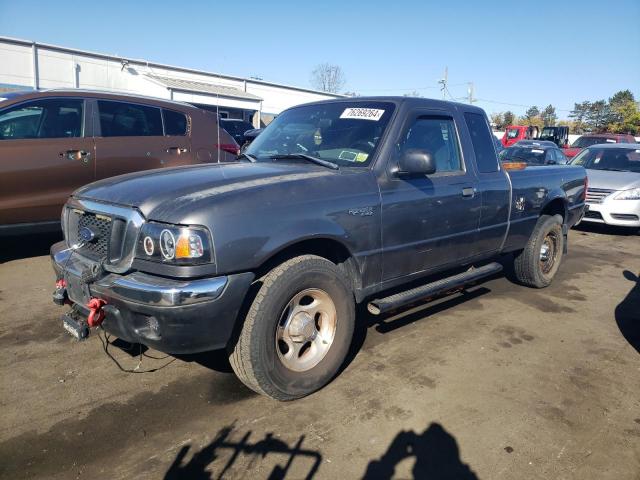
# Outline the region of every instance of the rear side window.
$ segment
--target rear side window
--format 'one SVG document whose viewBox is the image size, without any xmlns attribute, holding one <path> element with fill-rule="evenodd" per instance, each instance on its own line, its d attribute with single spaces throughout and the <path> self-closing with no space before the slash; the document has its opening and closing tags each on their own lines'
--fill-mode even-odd
<svg viewBox="0 0 640 480">
<path fill-rule="evenodd" d="M 169 110 L 163 109 L 165 135 L 176 136 L 183 136 L 187 134 L 187 119 L 186 115 L 182 113 Z"/>
<path fill-rule="evenodd" d="M 126 102 L 104 101 L 98 101 L 98 106 L 100 117 L 100 122 L 102 137 L 141 136 L 163 136 L 161 113 L 159 108 L 128 103 Z"/>
<path fill-rule="evenodd" d="M 493 135 L 484 116 L 480 114 L 467 112 L 464 114 L 466 123 L 470 133 L 472 142 L 474 149 L 477 166 L 480 173 L 489 173 L 498 171 L 498 162 L 494 145 L 492 140 Z"/>
<path fill-rule="evenodd" d="M 22 104 L 18 106 L 12 107 L 0 112 L 0 140 L 50 138 L 70 138 L 82 136 L 83 100 L 79 99 L 43 99 Z"/>
</svg>

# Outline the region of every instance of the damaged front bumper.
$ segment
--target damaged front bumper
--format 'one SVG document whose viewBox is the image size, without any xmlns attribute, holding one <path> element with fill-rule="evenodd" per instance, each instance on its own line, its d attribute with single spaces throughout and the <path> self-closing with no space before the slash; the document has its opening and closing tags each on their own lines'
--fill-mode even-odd
<svg viewBox="0 0 640 480">
<path fill-rule="evenodd" d="M 86 318 L 90 313 L 88 305 L 91 298 L 98 298 L 107 302 L 102 308 L 104 313 L 103 328 L 123 340 L 140 343 L 167 353 L 193 353 L 224 348 L 230 339 L 240 309 L 254 276 L 251 272 L 191 280 L 175 279 L 135 271 L 125 274 L 101 272 L 98 263 L 80 255 L 68 247 L 65 242 L 59 242 L 51 247 L 51 259 L 58 280 L 64 280 L 68 300 L 79 314 Z"/>
</svg>

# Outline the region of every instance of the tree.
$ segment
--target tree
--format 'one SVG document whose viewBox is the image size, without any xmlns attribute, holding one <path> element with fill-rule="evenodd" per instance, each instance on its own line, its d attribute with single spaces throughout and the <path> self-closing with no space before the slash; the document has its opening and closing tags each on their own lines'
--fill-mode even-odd
<svg viewBox="0 0 640 480">
<path fill-rule="evenodd" d="M 613 131 L 617 132 L 624 127 L 621 125 L 628 123 L 628 119 L 634 116 L 634 112 L 637 112 L 638 108 L 633 93 L 629 90 L 624 90 L 615 93 L 613 96 L 609 98 L 609 117 L 607 123 L 607 129 Z M 632 130 L 634 126 L 632 121 L 630 126 Z M 623 134 L 627 132 L 619 132 Z"/>
<path fill-rule="evenodd" d="M 574 133 L 578 134 L 582 134 L 587 126 L 586 123 L 589 113 L 591 109 L 591 102 L 587 101 L 584 101 L 580 103 L 574 103 L 574 108 L 569 114 L 569 118 L 573 118 L 575 127 Z"/>
<path fill-rule="evenodd" d="M 311 82 L 314 87 L 322 91 L 332 93 L 337 93 L 343 88 L 346 83 L 345 76 L 340 66 L 327 63 L 323 63 L 318 65 L 317 65 L 311 74 Z"/>
<path fill-rule="evenodd" d="M 516 117 L 514 113 L 510 111 L 506 111 L 505 113 L 504 111 L 503 118 L 504 126 L 513 125 L 516 119 Z"/>
<path fill-rule="evenodd" d="M 533 125 L 536 123 L 535 120 L 540 114 L 540 111 L 537 106 L 533 106 L 526 110 L 524 117 L 523 118 L 528 125 Z"/>
<path fill-rule="evenodd" d="M 505 125 L 504 119 L 504 115 L 501 111 L 496 113 L 492 113 L 490 116 L 491 125 L 496 127 L 495 128 L 499 130 L 503 129 Z"/>
<path fill-rule="evenodd" d="M 587 115 L 586 123 L 589 129 L 596 132 L 604 129 L 610 117 L 610 111 L 609 104 L 604 100 L 600 100 L 591 103 Z"/>
<path fill-rule="evenodd" d="M 557 118 L 556 112 L 554 107 L 550 104 L 541 112 L 540 116 L 543 122 L 544 126 L 552 126 L 556 124 Z"/>
<path fill-rule="evenodd" d="M 422 98 L 422 95 L 417 90 L 413 90 L 413 91 L 404 94 L 403 96 L 408 97 L 413 97 Z"/>
</svg>

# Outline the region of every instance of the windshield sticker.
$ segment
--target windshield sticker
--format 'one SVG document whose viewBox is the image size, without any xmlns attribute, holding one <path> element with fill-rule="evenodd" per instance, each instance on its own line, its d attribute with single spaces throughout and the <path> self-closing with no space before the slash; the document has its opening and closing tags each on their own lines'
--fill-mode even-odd
<svg viewBox="0 0 640 480">
<path fill-rule="evenodd" d="M 538 149 L 532 149 L 531 151 L 534 153 L 544 153 L 544 150 Z"/>
<path fill-rule="evenodd" d="M 340 116 L 341 119 L 358 119 L 375 121 L 379 121 L 385 111 L 381 109 L 363 108 L 346 108 Z"/>
<path fill-rule="evenodd" d="M 606 142 L 609 143 L 616 143 L 616 140 L 614 139 L 606 139 Z"/>
<path fill-rule="evenodd" d="M 356 162 L 365 162 L 368 158 L 369 154 L 367 153 L 362 152 L 358 153 L 355 159 Z"/>
<path fill-rule="evenodd" d="M 314 139 L 314 143 L 317 147 L 318 146 L 322 144 L 322 136 L 320 128 L 318 128 L 315 132 L 313 137 Z"/>
<path fill-rule="evenodd" d="M 344 151 L 341 151 L 338 157 L 338 159 L 342 160 L 351 161 L 351 162 L 355 161 L 357 157 L 357 153 L 356 152 L 348 151 L 342 150 Z"/>
</svg>

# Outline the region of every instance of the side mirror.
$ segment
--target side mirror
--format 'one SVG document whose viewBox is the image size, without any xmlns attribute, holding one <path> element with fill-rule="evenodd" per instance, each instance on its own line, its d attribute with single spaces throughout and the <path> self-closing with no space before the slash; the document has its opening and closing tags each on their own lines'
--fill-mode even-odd
<svg viewBox="0 0 640 480">
<path fill-rule="evenodd" d="M 436 172 L 436 168 L 435 161 L 432 154 L 426 150 L 416 149 L 406 149 L 400 156 L 398 174 L 405 175 L 429 175 Z"/>
</svg>

